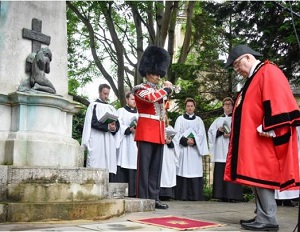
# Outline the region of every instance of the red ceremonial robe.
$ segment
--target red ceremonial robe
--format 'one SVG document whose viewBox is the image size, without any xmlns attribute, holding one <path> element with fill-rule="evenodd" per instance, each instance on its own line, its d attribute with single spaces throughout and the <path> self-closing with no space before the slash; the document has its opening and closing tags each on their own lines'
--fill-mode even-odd
<svg viewBox="0 0 300 232">
<path fill-rule="evenodd" d="M 295 126 L 300 125 L 300 115 L 298 107 L 287 80 L 285 76 L 279 68 L 267 61 L 258 65 L 253 74 L 247 81 L 242 91 L 238 96 L 234 107 L 232 119 L 232 129 L 229 148 L 226 165 L 224 180 L 247 185 L 272 189 L 279 189 L 284 190 L 295 186 L 299 186 L 299 173 L 298 152 L 297 135 Z M 263 131 L 274 130 L 276 134 L 275 138 L 260 136 L 257 131 L 257 127 L 262 124 Z"/>
</svg>

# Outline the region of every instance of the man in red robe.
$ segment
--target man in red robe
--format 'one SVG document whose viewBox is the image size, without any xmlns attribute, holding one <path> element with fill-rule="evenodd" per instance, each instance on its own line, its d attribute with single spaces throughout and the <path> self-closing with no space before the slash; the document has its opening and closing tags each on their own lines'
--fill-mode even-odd
<svg viewBox="0 0 300 232">
<path fill-rule="evenodd" d="M 163 149 L 165 142 L 165 108 L 164 99 L 171 95 L 173 91 L 172 83 L 168 81 L 164 83 L 164 88 L 158 88 L 158 84 L 161 77 L 165 76 L 170 63 L 170 58 L 169 54 L 165 49 L 155 46 L 149 46 L 144 52 L 140 62 L 139 71 L 142 77 L 146 77 L 147 82 L 136 86 L 133 88 L 137 109 L 138 109 L 139 117 L 136 128 L 135 141 L 137 141 L 138 149 L 137 171 L 136 184 L 136 198 L 152 199 L 155 200 L 155 208 L 160 209 L 167 209 L 169 205 L 163 204 L 159 201 L 159 197 L 161 173 L 163 154 Z"/>
<path fill-rule="evenodd" d="M 256 217 L 250 220 L 241 220 L 241 225 L 244 229 L 253 230 L 260 230 L 277 231 L 279 228 L 276 215 L 277 207 L 274 195 L 275 188 L 282 190 L 292 188 L 299 185 L 298 145 L 297 142 L 296 126 L 300 124 L 300 113 L 295 99 L 290 88 L 287 78 L 278 67 L 269 61 L 262 62 L 256 59 L 256 56 L 263 56 L 246 45 L 239 45 L 230 52 L 225 68 L 232 66 L 236 72 L 248 80 L 237 97 L 233 111 L 232 122 L 232 129 L 224 179 L 236 183 L 252 186 L 255 197 L 256 207 Z"/>
</svg>

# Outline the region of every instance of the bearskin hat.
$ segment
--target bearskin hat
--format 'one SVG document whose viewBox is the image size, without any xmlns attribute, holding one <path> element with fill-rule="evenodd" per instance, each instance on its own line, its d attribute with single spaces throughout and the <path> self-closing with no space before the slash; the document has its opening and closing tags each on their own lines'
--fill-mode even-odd
<svg viewBox="0 0 300 232">
<path fill-rule="evenodd" d="M 170 56 L 168 52 L 164 49 L 160 47 L 153 45 L 147 47 L 142 56 L 138 70 L 141 76 L 145 77 L 147 73 L 150 74 L 157 74 L 161 77 L 165 76 L 170 63 Z"/>
</svg>

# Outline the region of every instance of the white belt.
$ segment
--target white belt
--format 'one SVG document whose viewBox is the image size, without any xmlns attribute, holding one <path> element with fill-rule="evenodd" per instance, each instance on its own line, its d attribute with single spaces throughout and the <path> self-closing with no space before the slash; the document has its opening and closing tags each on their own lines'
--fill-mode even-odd
<svg viewBox="0 0 300 232">
<path fill-rule="evenodd" d="M 141 113 L 140 112 L 139 117 L 148 118 L 156 120 L 160 120 L 160 117 L 156 115 L 146 114 Z"/>
</svg>

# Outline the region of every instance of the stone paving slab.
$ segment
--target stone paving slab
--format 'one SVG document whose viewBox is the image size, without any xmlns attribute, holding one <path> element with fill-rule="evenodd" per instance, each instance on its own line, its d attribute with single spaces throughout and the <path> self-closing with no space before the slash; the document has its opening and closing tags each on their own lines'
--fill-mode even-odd
<svg viewBox="0 0 300 232">
<path fill-rule="evenodd" d="M 31 231 L 91 231 L 91 229 L 87 228 L 86 229 L 80 226 L 75 226 L 73 227 L 61 227 L 55 228 L 57 227 L 53 228 L 42 229 L 30 230 Z M 27 229 L 26 231 L 28 231 Z M 95 231 L 97 231 L 96 229 Z"/>
<path fill-rule="evenodd" d="M 13 223 L 15 224 L 4 223 L 0 224 L 0 231 L 66 231 L 178 231 L 161 227 L 142 224 L 128 221 L 129 220 L 135 220 L 144 218 L 165 216 L 169 215 L 178 216 L 199 220 L 209 221 L 221 224 L 225 224 L 224 226 L 199 230 L 191 230 L 194 231 L 244 231 L 239 224 L 239 219 L 251 219 L 254 215 L 255 203 L 229 203 L 205 201 L 204 202 L 196 201 L 192 202 L 188 201 L 172 201 L 166 202 L 169 206 L 169 210 L 158 210 L 146 212 L 127 213 L 117 217 L 104 220 L 90 221 L 86 220 L 78 221 L 63 221 L 31 223 Z M 280 230 L 280 232 L 292 232 L 296 228 L 298 217 L 298 207 L 278 207 L 278 212 L 277 212 Z"/>
<path fill-rule="evenodd" d="M 103 224 L 85 225 L 80 226 L 83 228 L 87 228 L 91 230 L 102 231 L 163 231 L 175 231 L 170 229 L 159 227 L 138 223 L 127 221 L 126 222 L 108 223 Z"/>
</svg>

